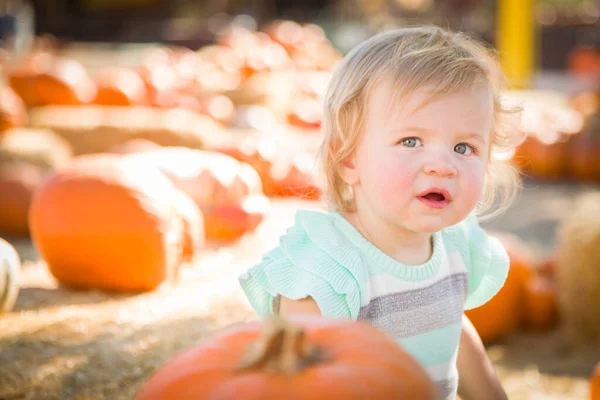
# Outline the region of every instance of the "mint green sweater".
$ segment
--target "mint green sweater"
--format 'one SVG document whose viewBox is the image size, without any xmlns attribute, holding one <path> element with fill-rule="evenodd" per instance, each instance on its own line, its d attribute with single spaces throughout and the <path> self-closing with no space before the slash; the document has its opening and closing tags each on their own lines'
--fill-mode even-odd
<svg viewBox="0 0 600 400">
<path fill-rule="evenodd" d="M 443 399 L 456 399 L 458 379 L 456 364 L 463 310 L 480 306 L 494 296 L 503 285 L 507 275 L 509 262 L 506 251 L 498 240 L 487 235 L 473 215 L 460 223 L 433 234 L 433 256 L 424 264 L 416 266 L 403 265 L 380 250 L 366 239 L 341 214 L 302 210 L 297 212 L 295 224 L 280 239 L 280 245 L 265 255 L 262 261 L 240 277 L 240 283 L 254 309 L 262 318 L 272 312 L 279 295 L 295 300 L 310 296 L 315 300 L 324 316 L 367 321 L 394 336 L 400 345 L 424 366 L 437 386 Z"/>
</svg>

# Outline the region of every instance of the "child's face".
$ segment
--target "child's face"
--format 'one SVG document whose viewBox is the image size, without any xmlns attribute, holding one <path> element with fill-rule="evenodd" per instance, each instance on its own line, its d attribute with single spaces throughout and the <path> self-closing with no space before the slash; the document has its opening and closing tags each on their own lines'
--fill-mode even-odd
<svg viewBox="0 0 600 400">
<path fill-rule="evenodd" d="M 390 106 L 393 99 L 393 86 L 391 81 L 384 81 L 373 90 L 368 101 L 365 127 L 355 152 L 343 170 L 344 179 L 353 186 L 358 207 L 377 217 L 415 232 L 434 232 L 461 221 L 474 209 L 482 193 L 488 161 L 493 119 L 493 101 L 491 89 L 484 86 L 468 91 L 463 91 L 437 97 L 423 105 L 431 88 L 424 87 L 407 96 L 401 104 Z"/>
</svg>

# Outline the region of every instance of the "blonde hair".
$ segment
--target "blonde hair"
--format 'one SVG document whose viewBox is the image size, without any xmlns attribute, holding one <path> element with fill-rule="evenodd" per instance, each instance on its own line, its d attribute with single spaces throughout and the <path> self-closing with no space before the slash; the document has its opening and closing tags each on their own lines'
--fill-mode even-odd
<svg viewBox="0 0 600 400">
<path fill-rule="evenodd" d="M 351 211 L 354 203 L 347 195 L 349 189 L 339 173 L 339 169 L 345 159 L 354 152 L 363 126 L 369 91 L 385 78 L 393 78 L 400 96 L 404 96 L 432 82 L 436 86 L 430 98 L 483 84 L 491 86 L 494 98 L 494 123 L 490 154 L 507 153 L 518 144 L 519 137 L 511 116 L 519 112 L 519 108 L 510 108 L 502 103 L 500 93 L 504 85 L 504 78 L 494 53 L 487 47 L 462 33 L 448 31 L 438 27 L 427 26 L 392 30 L 378 34 L 365 41 L 348 53 L 336 68 L 331 80 L 325 99 L 322 128 L 324 135 L 320 155 L 325 181 L 325 196 L 334 210 Z M 509 163 L 492 155 L 489 162 L 483 196 L 478 208 L 478 214 L 491 209 L 502 198 L 495 214 L 508 207 L 516 195 L 520 176 Z"/>
</svg>

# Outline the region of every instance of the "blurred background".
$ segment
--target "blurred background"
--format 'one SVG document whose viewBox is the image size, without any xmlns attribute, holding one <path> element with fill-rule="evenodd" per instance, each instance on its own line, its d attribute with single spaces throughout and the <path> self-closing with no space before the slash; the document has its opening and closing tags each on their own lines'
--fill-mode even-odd
<svg viewBox="0 0 600 400">
<path fill-rule="evenodd" d="M 503 97 L 524 108 L 516 127 L 528 138 L 510 154 L 497 154 L 510 161 L 523 177 L 523 190 L 507 212 L 481 224 L 502 239 L 512 258 L 508 283 L 493 301 L 470 313 L 511 399 L 588 399 L 593 368 L 600 359 L 600 55 L 600 0 L 0 0 L 0 236 L 19 253 L 19 263 L 0 264 L 0 398 L 130 398 L 143 381 L 168 358 L 222 327 L 255 318 L 237 284 L 237 276 L 258 260 L 291 224 L 297 208 L 320 208 L 322 191 L 315 160 L 320 140 L 322 101 L 331 73 L 348 50 L 383 29 L 429 23 L 472 34 L 496 48 L 508 83 Z M 125 159 L 143 163 L 144 171 L 123 163 Z M 150 254 L 153 247 L 169 255 Z"/>
</svg>

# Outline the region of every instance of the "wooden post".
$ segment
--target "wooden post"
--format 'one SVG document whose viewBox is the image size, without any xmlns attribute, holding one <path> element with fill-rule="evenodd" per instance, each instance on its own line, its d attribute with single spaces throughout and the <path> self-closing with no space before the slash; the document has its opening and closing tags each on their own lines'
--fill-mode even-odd
<svg viewBox="0 0 600 400">
<path fill-rule="evenodd" d="M 503 70 L 512 88 L 525 88 L 530 85 L 536 64 L 535 55 L 535 39 L 536 31 L 534 14 L 535 0 L 497 0 L 497 30 L 496 34 L 497 40 L 496 46 L 498 50 Z"/>
</svg>

